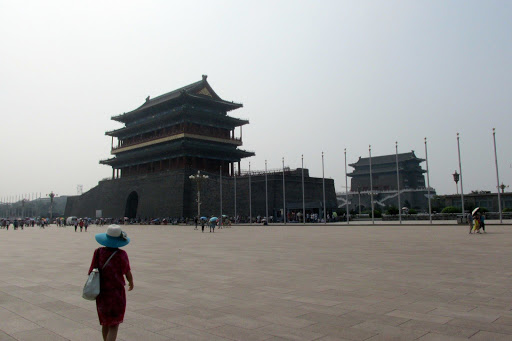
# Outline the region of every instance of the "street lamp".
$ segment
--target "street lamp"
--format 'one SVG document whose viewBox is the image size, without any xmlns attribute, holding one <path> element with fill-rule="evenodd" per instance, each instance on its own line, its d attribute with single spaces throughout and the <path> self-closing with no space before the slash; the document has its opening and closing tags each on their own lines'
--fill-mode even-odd
<svg viewBox="0 0 512 341">
<path fill-rule="evenodd" d="M 359 199 L 358 203 L 359 209 L 359 216 L 361 216 L 361 191 L 360 187 L 357 187 L 358 195 Z"/>
<path fill-rule="evenodd" d="M 22 204 L 22 217 L 24 220 L 25 216 L 25 204 L 27 201 L 28 200 L 24 198 L 21 202 Z"/>
<path fill-rule="evenodd" d="M 202 182 L 209 178 L 209 177 L 210 176 L 201 174 L 199 170 L 198 169 L 197 174 L 188 176 L 190 177 L 188 178 L 196 183 L 197 187 L 197 200 L 196 198 L 197 204 L 197 212 L 198 217 L 196 218 L 200 219 L 200 211 L 201 199 L 200 195 L 201 187 Z"/>
<path fill-rule="evenodd" d="M 56 195 L 58 194 L 54 194 L 53 191 L 49 194 L 46 195 L 50 198 L 51 205 L 50 203 L 50 224 L 52 220 L 53 207 L 54 197 L 58 196 Z"/>
<path fill-rule="evenodd" d="M 504 185 L 503 181 L 502 183 L 499 187 L 500 190 L 501 188 L 501 193 L 503 194 L 505 189 L 509 187 L 509 185 Z"/>
<path fill-rule="evenodd" d="M 456 170 L 455 171 L 452 175 L 455 183 L 456 183 L 456 187 L 457 195 L 459 194 L 458 191 L 458 184 L 460 175 L 458 174 Z"/>
</svg>

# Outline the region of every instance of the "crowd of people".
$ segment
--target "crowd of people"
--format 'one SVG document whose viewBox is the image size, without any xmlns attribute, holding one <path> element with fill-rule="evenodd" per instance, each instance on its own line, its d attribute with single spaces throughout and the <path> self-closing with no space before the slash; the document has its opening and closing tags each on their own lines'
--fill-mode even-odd
<svg viewBox="0 0 512 341">
<path fill-rule="evenodd" d="M 477 234 L 486 233 L 485 228 L 485 220 L 486 218 L 484 213 L 482 212 L 477 208 L 473 212 L 468 214 L 469 234 Z"/>
<path fill-rule="evenodd" d="M 0 222 L 0 228 L 8 230 L 12 226 L 13 230 L 17 230 L 18 228 L 23 230 L 26 227 L 32 227 L 37 226 L 43 228 L 47 227 L 50 223 L 48 219 L 44 218 L 36 218 L 38 219 L 28 218 L 24 219 L 18 218 L 20 219 L 1 219 Z"/>
</svg>

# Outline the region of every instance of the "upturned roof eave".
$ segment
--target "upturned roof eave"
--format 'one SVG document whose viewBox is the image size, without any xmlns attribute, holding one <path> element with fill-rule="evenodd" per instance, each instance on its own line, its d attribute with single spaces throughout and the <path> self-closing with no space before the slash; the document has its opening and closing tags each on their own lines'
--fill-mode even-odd
<svg viewBox="0 0 512 341">
<path fill-rule="evenodd" d="M 202 80 L 164 94 L 151 99 L 148 97 L 147 101 L 137 108 L 129 112 L 113 116 L 110 119 L 124 123 L 131 118 L 131 116 L 135 115 L 155 106 L 181 98 L 184 96 L 188 96 L 202 100 L 206 100 L 213 101 L 219 104 L 225 105 L 227 111 L 237 109 L 244 106 L 240 103 L 226 101 L 219 97 L 206 80 L 207 76 L 203 75 Z M 204 86 L 213 97 L 195 95 L 190 92 L 193 91 L 200 91 Z"/>
<path fill-rule="evenodd" d="M 376 156 L 371 158 L 372 162 L 372 165 L 377 165 L 396 164 L 396 156 L 392 154 L 390 155 Z M 400 163 L 410 161 L 424 162 L 426 159 L 419 158 L 414 154 L 414 150 L 410 152 L 398 154 L 398 162 Z M 370 158 L 368 157 L 362 158 L 361 157 L 355 162 L 348 165 L 354 168 L 359 167 L 365 167 L 369 166 L 369 162 Z"/>
<path fill-rule="evenodd" d="M 142 127 L 148 126 L 154 123 L 154 119 L 153 121 L 143 122 L 136 124 L 128 126 L 123 127 L 109 131 L 105 132 L 105 135 L 115 137 L 122 135 L 127 132 L 139 129 Z M 237 127 L 249 124 L 249 120 L 237 118 L 225 115 L 220 117 L 220 118 L 231 124 L 225 124 L 228 126 Z M 191 122 L 195 121 L 189 119 L 190 123 Z M 163 119 L 160 119 L 159 122 L 163 121 Z M 183 117 L 186 118 L 188 117 Z"/>
</svg>

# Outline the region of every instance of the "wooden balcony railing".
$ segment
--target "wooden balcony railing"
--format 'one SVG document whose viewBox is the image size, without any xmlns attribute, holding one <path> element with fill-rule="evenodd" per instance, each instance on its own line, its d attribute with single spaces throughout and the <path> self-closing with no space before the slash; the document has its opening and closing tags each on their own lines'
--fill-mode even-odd
<svg viewBox="0 0 512 341">
<path fill-rule="evenodd" d="M 232 137 L 227 138 L 223 136 L 219 136 L 215 134 L 206 134 L 196 131 L 189 131 L 185 130 L 180 132 L 174 133 L 164 132 L 151 136 L 144 138 L 137 138 L 133 139 L 128 142 L 124 142 L 118 145 L 113 147 L 112 150 L 113 151 L 123 148 L 136 145 L 138 144 L 152 141 L 167 137 L 184 133 L 199 135 L 207 137 L 212 137 L 227 140 L 242 142 L 242 138 Z"/>
</svg>

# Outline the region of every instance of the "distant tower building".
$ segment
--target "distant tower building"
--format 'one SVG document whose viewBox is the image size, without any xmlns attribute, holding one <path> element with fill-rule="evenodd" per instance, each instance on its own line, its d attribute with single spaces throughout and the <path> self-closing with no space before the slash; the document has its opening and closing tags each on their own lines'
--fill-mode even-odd
<svg viewBox="0 0 512 341">
<path fill-rule="evenodd" d="M 425 188 L 425 179 L 423 174 L 427 171 L 422 169 L 420 163 L 426 161 L 415 156 L 414 151 L 398 154 L 398 162 L 400 178 L 400 189 L 412 189 Z M 372 157 L 372 174 L 373 190 L 378 191 L 397 190 L 396 161 L 396 154 L 388 155 Z M 370 190 L 369 163 L 369 158 L 360 158 L 357 162 L 349 165 L 354 168 L 353 172 L 348 174 L 351 178 L 351 191 L 358 191 L 356 190 L 366 191 Z"/>
<path fill-rule="evenodd" d="M 414 151 L 398 154 L 398 161 L 401 201 L 400 206 L 424 210 L 428 208 L 427 190 L 425 184 L 424 174 L 426 171 L 421 168 L 421 163 L 426 160 L 416 157 Z M 390 206 L 398 206 L 397 195 L 397 177 L 396 154 L 391 155 L 377 156 L 371 158 L 372 170 L 372 185 L 375 209 L 382 210 Z M 357 162 L 349 165 L 354 168 L 352 173 L 347 174 L 351 179 L 351 187 L 349 195 L 349 209 L 357 212 L 361 209 L 368 210 L 371 206 L 370 179 L 370 159 L 360 157 Z M 340 207 L 344 207 L 346 203 L 345 195 L 339 193 L 338 200 L 340 203 Z M 431 188 L 431 194 L 435 196 L 435 190 Z"/>
</svg>

